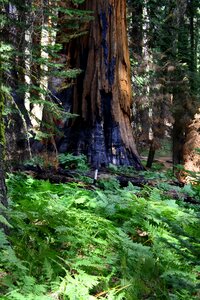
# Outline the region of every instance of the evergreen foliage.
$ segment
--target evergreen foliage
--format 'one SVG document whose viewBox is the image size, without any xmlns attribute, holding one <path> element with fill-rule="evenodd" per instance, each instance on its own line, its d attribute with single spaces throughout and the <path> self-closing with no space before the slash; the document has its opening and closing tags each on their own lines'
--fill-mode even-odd
<svg viewBox="0 0 200 300">
<path fill-rule="evenodd" d="M 84 1 L 70 1 L 66 3 L 59 1 L 34 1 L 24 0 L 18 1 L 12 0 L 10 1 L 3 1 L 3 15 L 2 24 L 5 24 L 2 36 L 6 44 L 12 45 L 13 54 L 12 59 L 9 60 L 10 72 L 5 74 L 10 88 L 10 97 L 13 101 L 7 101 L 7 110 L 9 119 L 15 119 L 17 114 L 22 121 L 25 132 L 26 139 L 32 138 L 43 141 L 48 144 L 50 139 L 49 134 L 55 141 L 55 136 L 60 137 L 62 129 L 57 124 L 64 123 L 68 118 L 77 116 L 66 111 L 63 107 L 58 95 L 65 89 L 74 84 L 74 79 L 83 71 L 79 69 L 72 69 L 66 60 L 66 54 L 63 49 L 63 38 L 70 40 L 86 33 L 86 31 L 81 31 L 81 27 L 92 18 L 91 12 L 83 11 L 75 7 Z M 43 120 L 40 120 L 36 114 L 35 106 L 39 110 Z M 8 129 L 10 124 L 7 122 Z M 2 53 L 3 49 L 1 45 Z"/>
<path fill-rule="evenodd" d="M 185 159 L 183 145 L 190 130 L 189 126 L 194 116 L 198 111 L 199 103 L 199 70 L 198 66 L 199 48 L 199 1 L 194 0 L 190 1 L 180 0 L 182 1 L 154 1 L 128 1 L 130 21 L 129 28 L 131 57 L 132 59 L 132 77 L 135 101 L 134 102 L 134 118 L 133 120 L 139 148 L 150 139 L 152 152 L 157 150 L 161 147 L 162 139 L 166 136 L 172 137 L 173 147 L 173 161 L 174 165 L 183 163 Z"/>
</svg>

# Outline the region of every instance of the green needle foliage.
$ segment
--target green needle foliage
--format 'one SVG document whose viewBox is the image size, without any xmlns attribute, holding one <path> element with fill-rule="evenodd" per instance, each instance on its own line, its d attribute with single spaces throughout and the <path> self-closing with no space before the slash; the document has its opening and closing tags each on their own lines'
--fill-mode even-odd
<svg viewBox="0 0 200 300">
<path fill-rule="evenodd" d="M 40 181 L 23 174 L 10 175 L 7 181 L 10 201 L 8 212 L 11 233 L 7 239 L 1 231 L 0 238 L 0 275 L 2 284 L 0 290 L 3 299 L 68 299 L 72 300 L 105 299 L 115 300 L 124 299 L 199 299 L 199 293 L 200 229 L 199 214 L 199 209 L 186 208 L 180 199 L 180 206 L 177 201 L 166 195 L 164 189 L 159 188 L 136 188 L 131 184 L 122 190 L 116 182 L 110 182 L 110 187 L 103 190 L 98 189 L 88 190 L 79 184 L 52 184 L 47 181 Z"/>
</svg>

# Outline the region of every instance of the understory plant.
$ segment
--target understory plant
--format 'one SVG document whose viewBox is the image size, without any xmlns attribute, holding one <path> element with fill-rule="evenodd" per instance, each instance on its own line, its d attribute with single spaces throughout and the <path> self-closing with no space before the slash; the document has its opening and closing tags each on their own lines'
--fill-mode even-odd
<svg viewBox="0 0 200 300">
<path fill-rule="evenodd" d="M 0 291 L 2 299 L 68 299 L 72 300 L 105 299 L 115 300 L 124 299 L 130 300 L 151 299 L 198 299 L 200 294 L 199 290 L 200 232 L 199 212 L 198 208 L 186 207 L 166 194 L 163 189 L 149 187 L 137 188 L 130 184 L 122 190 L 117 182 L 112 183 L 103 190 L 97 188 L 88 190 L 82 184 L 52 184 L 47 181 L 37 180 L 23 174 L 9 175 L 7 183 L 9 194 L 9 208 L 7 212 L 10 226 L 10 234 L 7 238 L 1 231 L 0 240 L 0 272 L 1 282 Z"/>
</svg>

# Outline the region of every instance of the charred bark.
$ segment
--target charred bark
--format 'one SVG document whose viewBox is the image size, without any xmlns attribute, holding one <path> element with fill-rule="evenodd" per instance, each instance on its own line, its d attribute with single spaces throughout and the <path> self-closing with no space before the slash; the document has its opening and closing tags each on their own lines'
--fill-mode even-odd
<svg viewBox="0 0 200 300">
<path fill-rule="evenodd" d="M 66 128 L 66 149 L 61 149 L 67 151 L 71 151 L 76 154 L 82 153 L 86 154 L 91 164 L 97 168 L 112 163 L 118 165 L 132 165 L 138 170 L 142 168 L 136 148 L 131 126 L 130 116 L 131 96 L 130 69 L 126 27 L 126 0 L 93 1 L 87 0 L 82 8 L 94 12 L 94 19 L 89 23 L 88 36 L 81 37 L 70 43 L 65 47 L 72 67 L 80 68 L 85 71 L 78 78 L 74 87 L 74 93 L 72 103 L 73 108 L 72 112 L 80 116 Z"/>
</svg>

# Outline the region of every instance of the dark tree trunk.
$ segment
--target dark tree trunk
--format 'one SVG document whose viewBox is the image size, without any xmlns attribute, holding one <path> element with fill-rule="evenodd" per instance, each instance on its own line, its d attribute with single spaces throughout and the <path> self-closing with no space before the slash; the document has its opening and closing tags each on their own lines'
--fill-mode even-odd
<svg viewBox="0 0 200 300">
<path fill-rule="evenodd" d="M 4 147 L 0 144 L 0 201 L 2 205 L 3 203 L 3 206 L 7 207 L 6 189 L 5 180 L 4 172 L 3 159 L 4 153 L 3 155 L 4 151 Z"/>
<path fill-rule="evenodd" d="M 142 150 L 143 146 L 147 144 L 149 139 L 150 120 L 149 119 L 149 84 L 147 83 L 142 87 L 138 82 L 137 78 L 142 76 L 147 78 L 149 76 L 144 73 L 148 72 L 149 64 L 148 66 L 149 56 L 149 52 L 147 40 L 146 36 L 147 26 L 147 20 L 143 18 L 145 18 L 144 3 L 136 0 L 131 0 L 129 4 L 131 15 L 131 26 L 129 26 L 130 42 L 130 47 L 131 55 L 134 61 L 134 66 L 132 70 L 132 81 L 134 92 L 134 108 L 133 106 L 134 114 L 134 119 L 133 121 L 134 131 L 136 135 L 136 141 L 138 149 Z"/>
<path fill-rule="evenodd" d="M 8 54 L 2 46 L 3 45 L 5 41 L 4 34 L 6 32 L 5 29 L 6 26 L 2 27 L 2 23 L 1 25 L 1 31 L 0 36 L 2 45 L 1 43 L 0 48 L 4 49 L 4 55 L 0 55 L 0 216 L 4 215 L 4 208 L 6 208 L 8 204 L 7 202 L 6 191 L 5 179 L 4 168 L 4 158 L 5 152 L 4 154 L 5 148 L 5 130 L 3 112 L 4 114 L 5 94 L 5 89 L 4 85 L 5 79 L 5 74 L 7 69 L 5 65 L 4 56 L 5 58 Z M 5 232 L 7 232 L 7 228 L 6 228 L 5 224 L 0 223 L 0 229 L 2 229 L 3 228 Z M 1 9 L 0 7 L 0 11 L 4 13 L 7 11 L 3 9 L 3 5 Z"/>
<path fill-rule="evenodd" d="M 131 49 L 133 52 L 133 56 L 139 59 L 139 58 L 142 59 L 143 43 L 143 3 L 139 1 L 135 0 L 131 0 L 130 6 L 131 12 L 132 21 L 131 36 Z"/>
<path fill-rule="evenodd" d="M 5 181 L 4 166 L 4 150 L 5 144 L 4 125 L 3 118 L 4 102 L 5 96 L 4 98 L 4 93 L 2 87 L 2 83 L 0 85 L 0 215 L 4 215 L 4 206 L 6 209 L 8 202 L 7 204 L 6 189 Z M 8 232 L 8 229 L 6 225 L 1 223 L 0 224 L 0 228 L 3 228 L 6 233 Z M 2 81 L 2 77 L 1 62 L 1 58 L 0 61 L 0 77 L 1 83 Z"/>
<path fill-rule="evenodd" d="M 28 4 L 26 6 L 26 1 L 20 1 L 20 3 L 12 4 L 9 5 L 6 12 L 7 13 L 8 25 L 6 26 L 4 35 L 6 43 L 11 44 L 16 53 L 10 57 L 10 61 L 12 61 L 12 66 L 10 69 L 8 74 L 5 73 L 6 79 L 6 84 L 8 84 L 11 89 L 11 97 L 6 97 L 6 106 L 10 108 L 9 113 L 6 114 L 5 120 L 6 128 L 5 132 L 6 138 L 6 159 L 12 164 L 18 164 L 26 158 L 29 158 L 28 143 L 28 133 L 27 128 L 31 125 L 28 113 L 25 106 L 25 92 L 26 88 L 25 75 L 25 43 L 26 45 L 25 36 L 25 32 L 26 28 L 25 23 L 27 18 L 27 14 L 25 8 Z M 24 26 L 22 27 L 22 21 Z"/>
<path fill-rule="evenodd" d="M 184 127 L 182 126 L 182 122 L 180 125 L 180 121 L 181 116 L 179 116 L 180 118 L 176 117 L 173 126 L 172 138 L 173 146 L 173 166 L 175 167 L 178 165 L 183 163 L 183 153 L 184 135 Z"/>
<path fill-rule="evenodd" d="M 6 218 L 5 212 L 5 208 L 6 210 L 8 204 L 6 194 L 6 187 L 5 180 L 4 167 L 3 160 L 4 152 L 4 148 L 0 143 L 0 215 Z M 1 223 L 0 221 L 0 229 L 3 229 L 6 234 L 10 233 L 9 232 L 8 226 L 3 222 Z"/>
<path fill-rule="evenodd" d="M 188 113 L 190 113 L 190 110 L 188 110 L 188 102 L 190 101 L 189 96 L 190 92 L 188 83 L 184 81 L 185 73 L 181 66 L 182 65 L 178 65 L 174 74 L 174 82 L 176 82 L 173 89 L 173 116 L 174 120 L 172 133 L 173 151 L 173 168 L 177 173 L 176 165 L 183 163 L 183 147 L 185 139 L 185 131 L 187 127 L 188 123 Z M 177 32 L 177 56 L 182 63 L 188 64 L 188 56 L 189 58 L 188 51 L 188 32 L 186 23 L 185 18 L 187 11 L 187 2 L 184 0 L 179 3 L 177 7 L 177 17 L 176 15 L 178 29 Z M 178 172 L 176 176 L 179 176 Z"/>
<path fill-rule="evenodd" d="M 148 157 L 146 165 L 147 168 L 151 168 L 154 160 L 156 149 L 154 145 L 154 141 L 152 139 L 148 155 Z"/>
<path fill-rule="evenodd" d="M 71 66 L 81 68 L 85 72 L 78 78 L 74 88 L 73 105 L 73 112 L 79 115 L 67 130 L 68 134 L 67 145 L 67 150 L 77 154 L 81 153 L 85 153 L 93 166 L 98 167 L 112 163 L 118 165 L 132 165 L 138 170 L 142 168 L 136 148 L 131 126 L 130 116 L 131 98 L 130 67 L 126 27 L 126 0 L 108 0 L 110 1 L 97 0 L 93 1 L 87 0 L 84 5 L 83 9 L 94 11 L 94 18 L 89 25 L 89 34 L 70 43 L 67 47 L 67 54 L 70 59 Z"/>
</svg>

